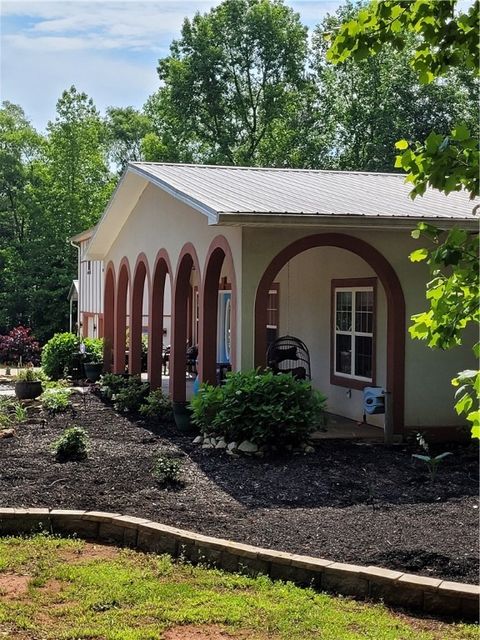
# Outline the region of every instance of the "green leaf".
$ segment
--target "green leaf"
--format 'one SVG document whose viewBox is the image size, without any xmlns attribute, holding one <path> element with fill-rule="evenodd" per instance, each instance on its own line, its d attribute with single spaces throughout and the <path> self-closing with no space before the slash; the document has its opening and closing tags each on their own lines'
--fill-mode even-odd
<svg viewBox="0 0 480 640">
<path fill-rule="evenodd" d="M 404 150 L 408 148 L 409 144 L 409 143 L 407 140 L 403 139 L 398 141 L 395 143 L 395 148 L 399 149 L 400 150 Z"/>
<path fill-rule="evenodd" d="M 424 260 L 428 257 L 429 253 L 429 252 L 426 248 L 422 248 L 414 251 L 409 255 L 409 258 L 411 262 L 420 262 Z"/>
<path fill-rule="evenodd" d="M 463 125 L 456 125 L 452 131 L 452 136 L 455 140 L 459 141 L 463 141 L 468 139 L 470 137 L 470 133 L 468 129 Z"/>
</svg>

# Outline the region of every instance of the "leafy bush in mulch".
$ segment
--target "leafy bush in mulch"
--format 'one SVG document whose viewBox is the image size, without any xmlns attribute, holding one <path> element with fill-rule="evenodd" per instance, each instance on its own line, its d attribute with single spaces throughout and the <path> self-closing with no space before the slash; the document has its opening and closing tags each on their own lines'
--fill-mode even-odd
<svg viewBox="0 0 480 640">
<path fill-rule="evenodd" d="M 71 406 L 70 398 L 71 394 L 71 389 L 57 388 L 46 389 L 40 398 L 43 408 L 49 413 L 53 415 L 67 411 Z"/>
<path fill-rule="evenodd" d="M 139 413 L 143 416 L 147 418 L 170 421 L 173 417 L 171 399 L 160 389 L 155 389 L 149 393 L 144 402 L 139 409 Z"/>
<path fill-rule="evenodd" d="M 116 410 L 123 413 L 136 413 L 147 400 L 149 393 L 149 384 L 142 382 L 140 376 L 126 376 L 106 373 L 101 377 L 99 391 L 102 398 L 112 402 Z"/>
<path fill-rule="evenodd" d="M 200 428 L 201 432 L 223 437 L 227 442 L 247 440 L 259 446 L 274 446 L 278 449 L 302 444 L 307 440 L 310 433 L 323 424 L 326 399 L 321 393 L 313 389 L 309 382 L 297 380 L 290 374 L 275 374 L 270 371 L 265 372 L 252 371 L 229 373 L 223 386 L 202 385 L 198 393 L 191 401 L 193 415 L 192 420 Z"/>
<path fill-rule="evenodd" d="M 42 368 L 47 376 L 53 379 L 58 379 L 69 375 L 75 364 L 75 360 L 79 358 L 80 350 L 80 339 L 74 334 L 66 332 L 67 333 L 56 333 L 43 347 L 41 359 Z"/>
<path fill-rule="evenodd" d="M 154 462 L 153 472 L 152 472 L 155 479 L 161 484 L 178 484 L 182 469 L 181 459 L 171 457 L 164 455 L 159 455 Z"/>
<path fill-rule="evenodd" d="M 87 456 L 88 435 L 83 427 L 71 426 L 64 430 L 60 437 L 52 443 L 52 449 L 58 460 L 62 461 L 73 460 L 84 460 Z"/>
</svg>

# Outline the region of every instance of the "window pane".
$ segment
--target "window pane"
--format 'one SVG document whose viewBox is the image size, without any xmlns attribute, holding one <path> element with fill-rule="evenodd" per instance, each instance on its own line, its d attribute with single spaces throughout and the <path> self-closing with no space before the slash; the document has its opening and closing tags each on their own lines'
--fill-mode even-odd
<svg viewBox="0 0 480 640">
<path fill-rule="evenodd" d="M 336 334 L 336 372 L 341 373 L 350 374 L 352 373 L 351 366 L 351 335 L 346 335 Z"/>
<path fill-rule="evenodd" d="M 371 379 L 372 377 L 372 338 L 370 337 L 357 336 L 355 342 L 356 351 L 355 356 L 355 375 Z"/>
<path fill-rule="evenodd" d="M 357 291 L 355 298 L 355 332 L 372 333 L 373 329 L 373 291 Z"/>
<path fill-rule="evenodd" d="M 346 291 L 337 291 L 336 298 L 336 328 L 340 331 L 352 331 L 352 292 Z"/>
</svg>

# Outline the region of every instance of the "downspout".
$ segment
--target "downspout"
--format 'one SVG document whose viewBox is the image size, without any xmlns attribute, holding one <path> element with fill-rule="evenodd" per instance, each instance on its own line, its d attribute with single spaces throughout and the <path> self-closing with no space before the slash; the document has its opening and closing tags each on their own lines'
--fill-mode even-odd
<svg viewBox="0 0 480 640">
<path fill-rule="evenodd" d="M 77 312 L 77 336 L 80 337 L 80 303 L 81 281 L 81 245 L 77 244 L 70 239 L 69 244 L 77 250 L 77 269 L 78 289 Z"/>
</svg>

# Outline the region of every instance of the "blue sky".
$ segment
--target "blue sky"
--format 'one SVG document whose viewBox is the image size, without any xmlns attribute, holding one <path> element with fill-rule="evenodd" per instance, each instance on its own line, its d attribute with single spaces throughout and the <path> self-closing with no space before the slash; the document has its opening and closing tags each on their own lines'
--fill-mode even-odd
<svg viewBox="0 0 480 640">
<path fill-rule="evenodd" d="M 37 129 L 43 130 L 49 120 L 54 118 L 56 101 L 63 90 L 73 84 L 80 90 L 87 92 L 102 112 L 108 106 L 142 106 L 147 97 L 159 87 L 156 69 L 158 59 L 166 55 L 172 39 L 178 36 L 184 18 L 193 16 L 196 11 L 206 12 L 220 0 L 126 0 L 119 2 L 112 0 L 95 1 L 85 0 L 64 1 L 24 0 L 3 0 L 1 7 L 1 99 L 20 104 Z M 328 13 L 333 13 L 342 2 L 336 0 L 285 0 L 287 5 L 299 12 L 303 23 L 312 29 Z"/>
</svg>

